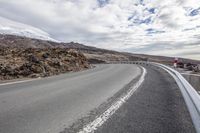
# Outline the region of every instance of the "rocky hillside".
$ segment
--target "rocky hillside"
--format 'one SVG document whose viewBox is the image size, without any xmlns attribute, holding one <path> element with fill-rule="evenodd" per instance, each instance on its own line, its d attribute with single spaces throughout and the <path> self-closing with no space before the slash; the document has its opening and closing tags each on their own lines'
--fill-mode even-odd
<svg viewBox="0 0 200 133">
<path fill-rule="evenodd" d="M 17 36 L 13 35 L 6 35 L 0 34 L 0 48 L 4 47 L 9 48 L 18 48 L 22 49 L 31 48 L 38 48 L 42 49 L 49 48 L 61 48 L 74 49 L 78 51 L 83 53 L 89 61 L 91 63 L 103 63 L 111 61 L 129 60 L 134 61 L 147 60 L 151 61 L 160 62 L 167 64 L 172 64 L 172 63 L 174 59 L 173 57 L 157 56 L 140 54 L 127 53 L 123 52 L 119 52 L 110 50 L 102 49 L 94 47 L 88 46 L 81 44 L 72 42 L 68 43 L 61 43 L 43 40 L 35 39 L 24 37 Z M 180 60 L 186 63 L 189 62 L 191 63 L 200 64 L 200 61 L 187 59 L 182 59 Z"/>
<path fill-rule="evenodd" d="M 44 77 L 54 75 L 71 71 L 78 71 L 89 68 L 90 66 L 85 56 L 81 53 L 75 50 L 63 48 L 46 48 L 42 49 L 34 48 L 21 49 L 15 48 L 1 48 L 0 51 L 0 80 L 7 80 L 19 78 L 41 77 Z"/>
<path fill-rule="evenodd" d="M 18 36 L 12 35 L 6 35 L 0 34 L 0 49 L 1 47 L 6 48 L 17 48 L 21 49 L 34 48 L 38 48 L 42 49 L 49 48 L 63 48 L 74 49 L 78 51 L 83 53 L 86 56 L 90 63 L 103 63 L 108 62 L 112 60 L 116 61 L 125 60 L 144 60 L 144 58 L 143 57 L 139 57 L 123 53 L 115 51 L 97 48 L 95 47 L 88 46 L 81 44 L 72 42 L 68 43 L 61 43 L 43 40 L 36 39 Z"/>
<path fill-rule="evenodd" d="M 13 35 L 10 35 L 0 34 L 0 47 L 15 48 L 24 48 L 22 49 L 30 48 L 70 48 L 79 49 L 77 48 L 88 50 L 86 49 L 95 50 L 98 48 L 86 46 L 81 44 L 72 42 L 68 43 L 62 43 L 50 41 L 45 40 L 41 40 L 32 38 L 25 37 Z"/>
</svg>

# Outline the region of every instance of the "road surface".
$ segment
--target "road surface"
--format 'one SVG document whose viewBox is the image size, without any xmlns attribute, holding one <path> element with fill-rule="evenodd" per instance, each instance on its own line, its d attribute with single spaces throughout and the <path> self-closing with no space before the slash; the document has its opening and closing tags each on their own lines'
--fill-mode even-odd
<svg viewBox="0 0 200 133">
<path fill-rule="evenodd" d="M 143 84 L 121 108 L 109 119 L 99 128 L 94 133 L 195 133 L 195 130 L 187 108 L 181 93 L 176 83 L 170 75 L 161 69 L 151 66 L 145 66 L 148 72 L 146 76 L 145 82 Z"/>
<path fill-rule="evenodd" d="M 100 65 L 95 68 L 81 72 L 65 74 L 48 78 L 31 81 L 20 83 L 8 84 L 0 85 L 0 133 L 58 133 L 62 131 L 67 127 L 73 123 L 78 119 L 83 117 L 89 112 L 103 103 L 123 88 L 127 84 L 135 78 L 136 78 L 141 74 L 141 70 L 138 66 L 132 65 Z"/>
<path fill-rule="evenodd" d="M 20 83 L 8 84 L 0 85 L 0 133 L 70 133 L 82 131 L 87 124 L 92 122 L 108 109 L 124 94 L 129 91 L 131 87 L 138 82 L 142 74 L 142 70 L 139 66 L 123 64 L 119 65 L 100 65 L 93 69 L 75 73 L 65 74 L 48 78 Z M 134 91 L 133 95 L 123 104 L 99 127 L 94 131 L 97 133 L 167 133 L 195 133 L 195 131 L 190 116 L 180 91 L 176 83 L 170 75 L 163 70 L 152 66 L 143 66 L 146 68 L 147 74 L 142 85 Z"/>
</svg>

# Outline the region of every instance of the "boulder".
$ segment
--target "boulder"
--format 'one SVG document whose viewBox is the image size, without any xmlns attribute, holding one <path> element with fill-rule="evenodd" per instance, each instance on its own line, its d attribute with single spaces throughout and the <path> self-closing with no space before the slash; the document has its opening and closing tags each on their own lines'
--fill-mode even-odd
<svg viewBox="0 0 200 133">
<path fill-rule="evenodd" d="M 36 56 L 31 54 L 31 55 L 28 56 L 28 61 L 36 63 L 40 63 L 40 61 Z"/>
</svg>

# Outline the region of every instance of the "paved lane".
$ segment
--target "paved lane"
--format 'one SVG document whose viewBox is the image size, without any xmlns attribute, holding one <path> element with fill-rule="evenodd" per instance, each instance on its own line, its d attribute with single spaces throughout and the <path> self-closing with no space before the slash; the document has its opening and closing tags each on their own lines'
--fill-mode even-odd
<svg viewBox="0 0 200 133">
<path fill-rule="evenodd" d="M 147 72 L 148 72 L 144 83 L 121 108 L 96 131 L 96 133 L 196 133 L 194 128 L 187 108 L 180 91 L 176 83 L 170 75 L 164 71 L 160 69 L 150 66 L 146 66 Z"/>
<path fill-rule="evenodd" d="M 86 114 L 91 110 L 97 107 L 111 97 L 133 79 L 140 75 L 141 71 L 139 67 L 132 65 L 126 65 L 100 65 L 96 68 L 81 72 L 66 74 L 38 80 L 16 84 L 4 85 L 0 86 L 0 133 L 56 133 L 61 131 L 68 126 L 78 119 Z"/>
</svg>

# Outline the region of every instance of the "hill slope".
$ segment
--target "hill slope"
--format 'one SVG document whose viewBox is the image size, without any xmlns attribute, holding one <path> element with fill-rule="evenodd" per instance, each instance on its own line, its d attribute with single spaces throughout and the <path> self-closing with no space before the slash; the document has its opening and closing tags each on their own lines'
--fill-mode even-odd
<svg viewBox="0 0 200 133">
<path fill-rule="evenodd" d="M 160 56 L 147 55 L 141 54 L 136 54 L 123 52 L 119 52 L 110 50 L 102 49 L 94 47 L 88 46 L 82 44 L 71 42 L 69 43 L 57 42 L 45 40 L 34 39 L 32 38 L 22 37 L 14 35 L 4 35 L 0 34 L 0 47 L 15 48 L 21 49 L 34 48 L 44 49 L 47 48 L 58 48 L 75 49 L 83 53 L 88 59 L 91 63 L 100 63 L 112 61 L 128 60 L 132 61 L 145 60 L 160 62 L 166 63 L 168 64 L 173 62 L 174 58 L 170 57 Z M 200 64 L 200 61 L 188 59 L 184 59 L 182 58 L 181 60 L 186 63 L 188 62 L 198 64 Z"/>
</svg>

